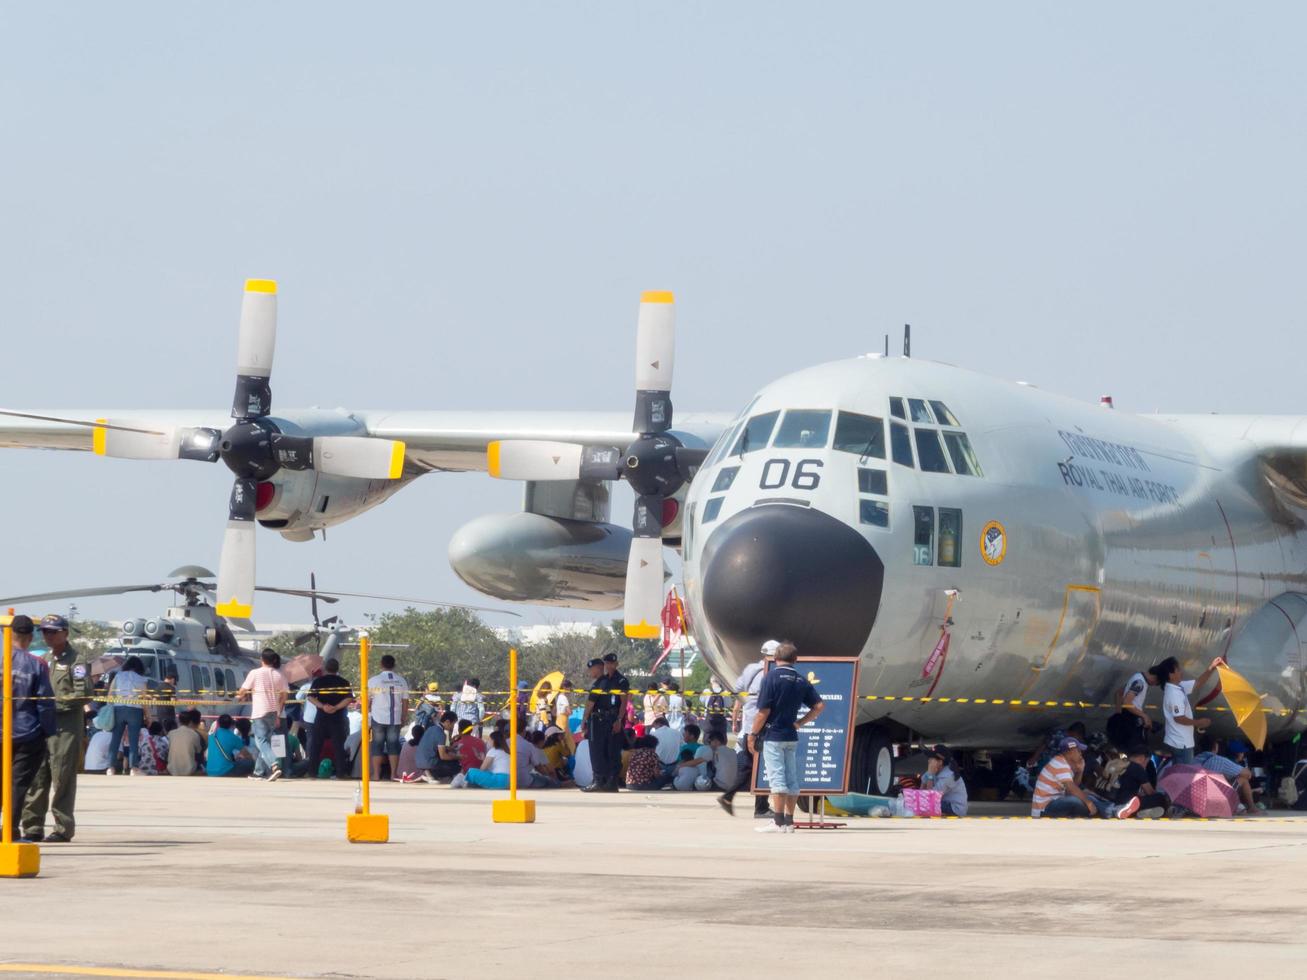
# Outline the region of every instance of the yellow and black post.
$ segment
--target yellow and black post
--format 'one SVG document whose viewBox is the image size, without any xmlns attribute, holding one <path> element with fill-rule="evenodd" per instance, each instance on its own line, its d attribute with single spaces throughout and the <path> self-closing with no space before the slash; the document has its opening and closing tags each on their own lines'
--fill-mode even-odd
<svg viewBox="0 0 1307 980">
<path fill-rule="evenodd" d="M 535 819 L 535 800 L 518 800 L 517 795 L 517 744 L 519 709 L 518 699 L 521 695 L 518 689 L 517 652 L 515 648 L 511 648 L 509 654 L 510 721 L 509 728 L 510 749 L 509 798 L 505 800 L 495 800 L 492 804 L 492 820 L 498 823 L 532 823 Z"/>
<path fill-rule="evenodd" d="M 33 843 L 18 843 L 13 840 L 12 825 L 16 822 L 13 818 L 15 807 L 21 807 L 23 801 L 14 799 L 13 750 L 14 699 L 13 694 L 13 642 L 11 626 L 14 612 L 12 607 L 0 621 L 3 625 L 3 738 L 0 753 L 3 788 L 0 803 L 0 820 L 4 824 L 0 836 L 0 878 L 36 877 L 40 872 L 40 847 Z"/>
<path fill-rule="evenodd" d="M 361 811 L 347 816 L 347 840 L 353 843 L 383 843 L 389 840 L 389 819 L 387 815 L 372 813 L 370 805 L 370 774 L 371 758 L 370 707 L 368 686 L 369 672 L 368 657 L 370 649 L 370 640 L 366 631 L 360 631 L 359 638 L 361 708 Z"/>
</svg>

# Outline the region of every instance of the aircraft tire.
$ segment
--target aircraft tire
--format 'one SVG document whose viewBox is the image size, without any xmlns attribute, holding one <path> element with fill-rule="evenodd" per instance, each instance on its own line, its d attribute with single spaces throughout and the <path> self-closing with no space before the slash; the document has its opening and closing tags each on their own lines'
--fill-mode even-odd
<svg viewBox="0 0 1307 980">
<path fill-rule="evenodd" d="M 874 723 L 860 725 L 856 730 L 850 769 L 850 791 L 879 796 L 889 796 L 895 787 L 893 746 L 889 734 Z"/>
</svg>

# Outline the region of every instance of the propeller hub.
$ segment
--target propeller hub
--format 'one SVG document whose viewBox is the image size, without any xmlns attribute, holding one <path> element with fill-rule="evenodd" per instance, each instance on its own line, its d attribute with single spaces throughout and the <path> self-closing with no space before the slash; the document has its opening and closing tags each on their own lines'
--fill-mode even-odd
<svg viewBox="0 0 1307 980">
<path fill-rule="evenodd" d="M 223 433 L 219 446 L 219 453 L 222 460 L 238 478 L 262 481 L 270 479 L 281 468 L 273 453 L 273 436 L 279 431 L 272 424 L 264 419 L 237 421 Z"/>
<path fill-rule="evenodd" d="M 659 435 L 643 436 L 628 447 L 623 467 L 623 475 L 637 494 L 667 496 L 674 494 L 686 481 L 678 465 L 676 451 L 683 445 L 673 435 Z"/>
</svg>

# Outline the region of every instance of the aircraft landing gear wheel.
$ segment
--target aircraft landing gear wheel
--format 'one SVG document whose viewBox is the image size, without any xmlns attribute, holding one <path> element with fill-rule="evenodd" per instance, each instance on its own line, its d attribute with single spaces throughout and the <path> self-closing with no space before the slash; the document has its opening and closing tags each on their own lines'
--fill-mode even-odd
<svg viewBox="0 0 1307 980">
<path fill-rule="evenodd" d="M 884 730 L 873 724 L 859 726 L 856 732 L 851 769 L 850 791 L 879 796 L 889 796 L 895 787 L 894 774 L 894 760 L 892 744 L 889 736 Z"/>
</svg>

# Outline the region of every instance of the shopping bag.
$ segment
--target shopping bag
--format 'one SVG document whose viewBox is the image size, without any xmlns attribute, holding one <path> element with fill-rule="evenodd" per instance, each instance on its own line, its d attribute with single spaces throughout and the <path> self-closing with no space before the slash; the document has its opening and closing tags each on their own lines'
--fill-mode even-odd
<svg viewBox="0 0 1307 980">
<path fill-rule="evenodd" d="M 933 790 L 904 789 L 902 793 L 905 809 L 917 816 L 922 817 L 942 816 L 941 794 Z"/>
</svg>

